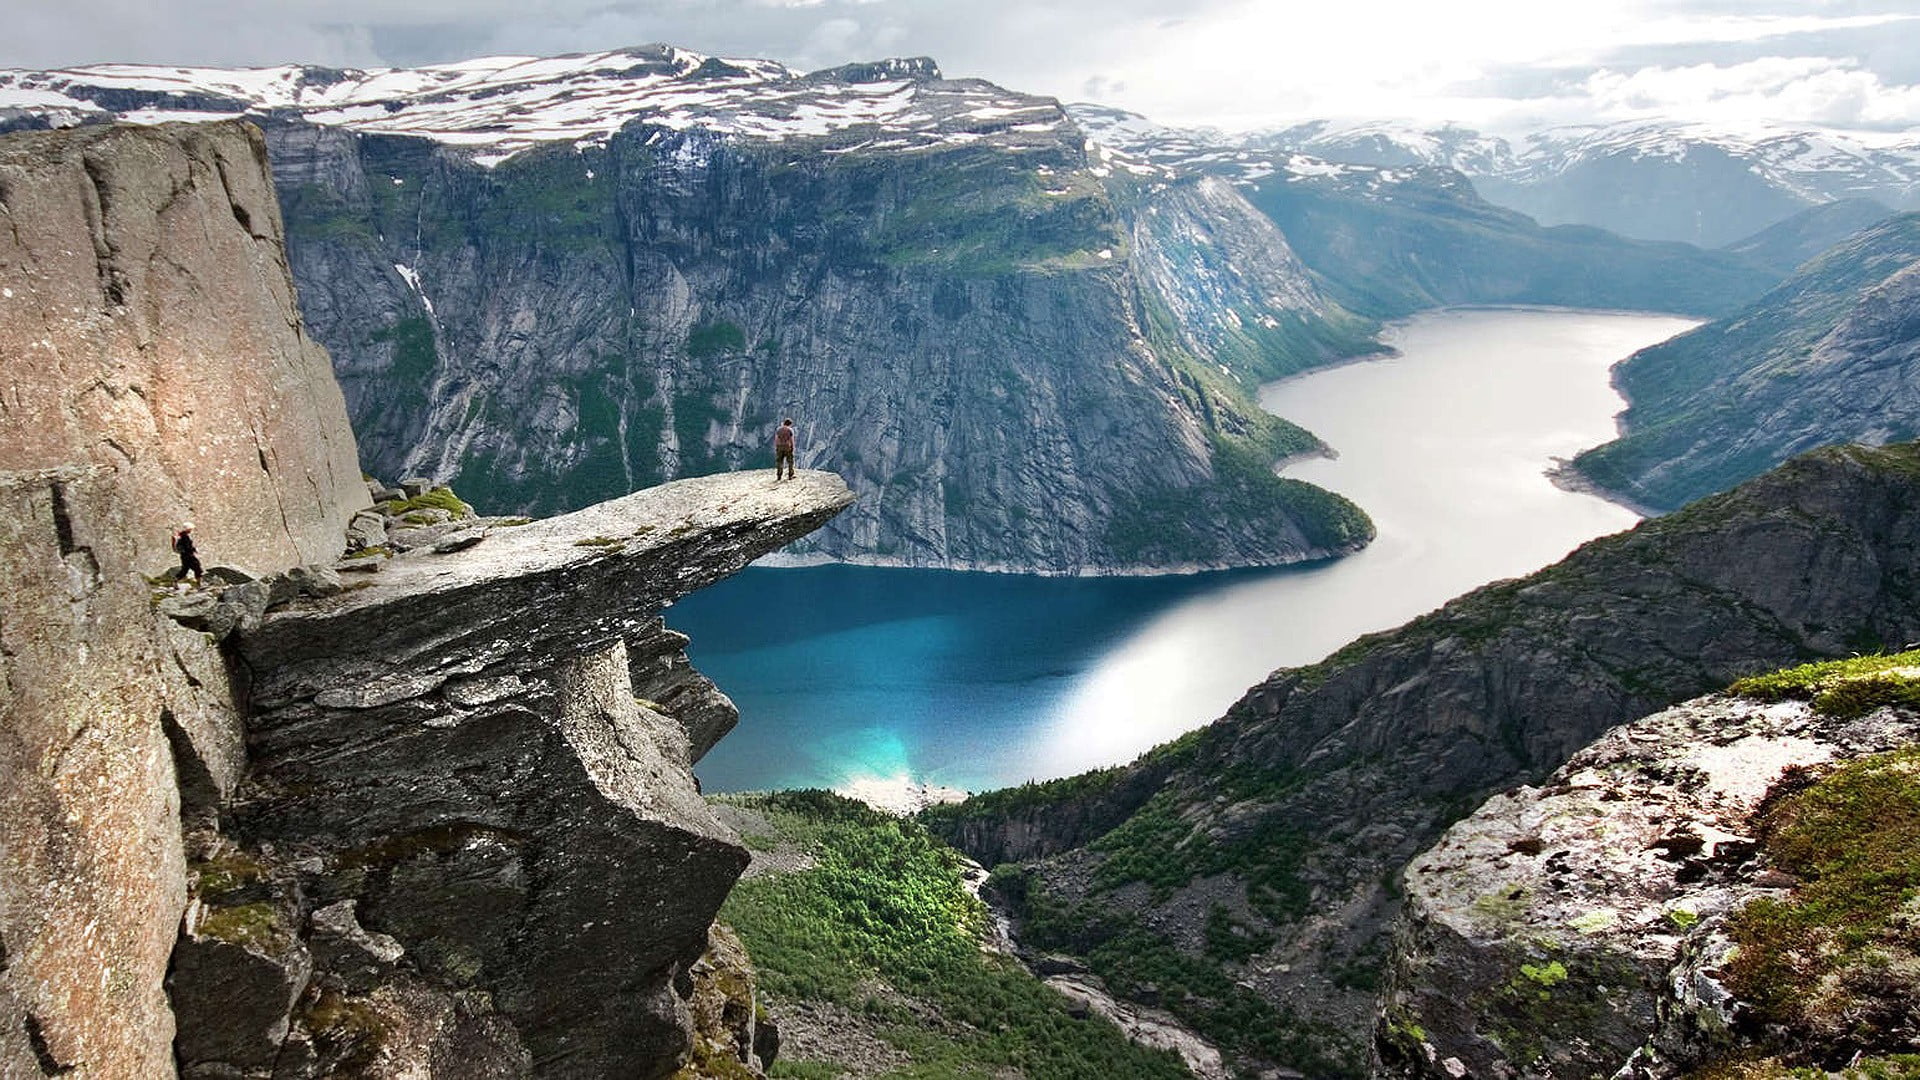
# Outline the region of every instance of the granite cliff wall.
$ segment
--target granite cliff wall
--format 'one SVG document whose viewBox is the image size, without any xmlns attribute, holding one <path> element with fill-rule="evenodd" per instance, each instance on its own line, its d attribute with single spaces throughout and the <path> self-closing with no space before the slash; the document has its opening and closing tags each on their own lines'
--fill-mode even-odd
<svg viewBox="0 0 1920 1080">
<path fill-rule="evenodd" d="M 260 131 L 234 122 L 0 137 L 0 570 L 8 579 L 0 633 L 0 1075 L 124 1078 L 663 1076 L 687 1062 L 698 1038 L 720 1040 L 745 1076 L 772 1054 L 746 1001 L 739 1030 L 700 1032 L 715 986 L 747 987 L 708 930 L 747 854 L 699 800 L 690 766 L 737 718 L 725 696 L 691 668 L 658 614 L 666 604 L 817 528 L 853 500 L 837 477 L 812 471 L 776 486 L 765 473 L 723 475 L 642 491 L 550 521 L 476 519 L 466 512 L 375 514 L 327 355 L 301 329 Z M 211 574 L 206 589 L 180 593 L 166 580 L 170 527 L 193 518 Z"/>
<path fill-rule="evenodd" d="M 172 1071 L 173 1022 L 162 985 L 186 893 L 169 731 L 233 708 L 222 684 L 223 662 L 200 639 L 155 616 L 147 577 L 170 566 L 169 527 L 193 518 L 209 559 L 268 571 L 337 554 L 349 512 L 367 499 L 343 402 L 323 350 L 303 333 L 285 260 L 280 221 L 259 132 L 241 124 L 15 135 L 0 139 L 0 567 L 9 585 L 0 625 L 0 848 L 6 855 L 0 878 L 0 1072 L 10 1075 L 162 1076 Z"/>
</svg>

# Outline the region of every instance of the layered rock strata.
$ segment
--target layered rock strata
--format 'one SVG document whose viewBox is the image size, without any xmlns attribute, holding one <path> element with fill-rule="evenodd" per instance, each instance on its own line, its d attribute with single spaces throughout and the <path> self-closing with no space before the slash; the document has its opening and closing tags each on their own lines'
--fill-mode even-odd
<svg viewBox="0 0 1920 1080">
<path fill-rule="evenodd" d="M 303 331 L 286 267 L 280 221 L 258 130 L 232 123 L 0 137 L 0 570 L 8 582 L 0 629 L 0 1009 L 0 1074 L 163 1077 L 173 1070 L 174 1021 L 162 986 L 187 893 L 172 743 L 201 731 L 207 767 L 184 781 L 198 794 L 235 783 L 243 751 L 225 660 L 201 637 L 154 613 L 148 577 L 174 563 L 169 532 L 185 518 L 195 520 L 207 559 L 266 571 L 337 555 L 348 516 L 364 499 L 352 433 L 325 354 Z"/>
<path fill-rule="evenodd" d="M 269 1063 L 282 1075 L 332 1075 L 366 1054 L 448 1076 L 447 1049 L 467 1039 L 486 1049 L 489 1076 L 652 1077 L 672 1072 L 691 1049 L 686 974 L 708 945 L 708 925 L 748 857 L 700 799 L 690 769 L 695 745 L 716 738 L 703 710 L 689 727 L 637 698 L 627 639 L 647 642 L 655 657 L 685 642 L 660 631 L 660 608 L 810 531 L 851 503 L 851 492 L 831 474 L 808 472 L 777 486 L 767 473 L 721 475 L 665 485 L 555 519 L 485 528 L 471 544 L 430 546 L 391 560 L 338 594 L 294 602 L 234 636 L 250 682 L 247 774 L 222 821 L 234 855 L 209 845 L 195 868 L 206 877 L 237 856 L 253 866 L 263 888 L 215 896 L 188 926 L 194 943 L 257 917 L 267 929 L 226 933 L 227 961 L 175 969 L 175 1001 L 194 1001 L 193 1023 L 219 1027 L 222 1016 L 269 997 L 279 1012 L 247 1046 L 191 1061 L 193 1076 Z M 263 995 L 234 973 L 259 968 L 275 992 Z M 338 1016 L 361 1017 L 347 1035 Z"/>
<path fill-rule="evenodd" d="M 1492 798 L 1409 865 L 1403 877 L 1407 901 L 1395 937 L 1376 1045 L 1384 1075 L 1434 1077 L 1676 1076 L 1735 1046 L 1742 1012 L 1721 971 L 1734 948 L 1726 933 L 1727 917 L 1757 897 L 1783 897 L 1796 881 L 1757 858 L 1757 810 L 1788 771 L 1825 767 L 1913 744 L 1920 736 L 1920 713 L 1890 708 L 1847 719 L 1821 715 L 1802 700 L 1765 704 L 1729 696 L 1696 700 L 1613 730 L 1542 781 Z"/>
</svg>

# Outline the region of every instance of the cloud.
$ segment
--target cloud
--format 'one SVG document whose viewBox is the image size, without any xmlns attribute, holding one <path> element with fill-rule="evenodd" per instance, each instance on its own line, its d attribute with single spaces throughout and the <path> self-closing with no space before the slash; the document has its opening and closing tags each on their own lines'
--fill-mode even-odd
<svg viewBox="0 0 1920 1080">
<path fill-rule="evenodd" d="M 582 52 L 659 41 L 718 55 L 768 57 L 805 70 L 894 55 L 932 55 L 951 77 L 976 77 L 1069 100 L 1099 99 L 1170 122 L 1249 128 L 1315 116 L 1393 116 L 1482 124 L 1526 114 L 1570 121 L 1666 110 L 1680 117 L 1737 116 L 1882 128 L 1915 124 L 1913 84 L 1920 83 L 1920 0 L 1618 0 L 1560 5 L 1532 0 L 1340 0 L 1310 4 L 1250 0 L 626 0 L 187 0 L 12 0 L 0 65 L 47 67 L 106 60 L 211 64 L 325 63 L 340 66 L 409 66 L 486 55 Z"/>
<path fill-rule="evenodd" d="M 1624 118 L 1670 114 L 1683 110 L 1721 121 L 1798 120 L 1842 128 L 1897 129 L 1920 124 L 1920 86 L 1888 86 L 1875 74 L 1842 60 L 1819 57 L 1770 57 L 1732 66 L 1702 64 L 1683 67 L 1644 68 L 1629 72 L 1602 70 L 1586 78 L 1581 90 L 1596 112 L 1604 118 Z"/>
</svg>

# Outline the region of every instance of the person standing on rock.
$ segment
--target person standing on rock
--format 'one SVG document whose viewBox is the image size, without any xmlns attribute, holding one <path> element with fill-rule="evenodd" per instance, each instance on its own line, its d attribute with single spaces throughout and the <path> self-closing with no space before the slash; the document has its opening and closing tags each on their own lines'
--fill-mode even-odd
<svg viewBox="0 0 1920 1080">
<path fill-rule="evenodd" d="M 179 579 L 183 581 L 190 572 L 196 589 L 202 584 L 202 565 L 197 556 L 197 550 L 191 534 L 194 527 L 193 523 L 189 521 L 183 523 L 179 529 L 173 534 L 172 547 L 180 559 L 180 568 Z"/>
<path fill-rule="evenodd" d="M 786 418 L 774 436 L 774 444 L 776 456 L 776 482 L 782 479 L 782 469 L 784 465 L 786 479 L 791 479 L 794 473 L 795 431 L 792 418 Z"/>
</svg>

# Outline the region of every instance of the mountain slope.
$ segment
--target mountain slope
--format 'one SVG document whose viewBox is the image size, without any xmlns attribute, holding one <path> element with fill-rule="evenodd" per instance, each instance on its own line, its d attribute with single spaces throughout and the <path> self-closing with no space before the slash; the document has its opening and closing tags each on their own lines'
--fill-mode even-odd
<svg viewBox="0 0 1920 1080">
<path fill-rule="evenodd" d="M 334 356 L 370 469 L 449 481 L 490 509 L 544 512 L 578 506 L 666 478 L 768 464 L 770 432 L 786 414 L 799 421 L 801 465 L 839 470 L 862 498 L 804 551 L 878 563 L 1075 573 L 1277 564 L 1344 553 L 1372 536 L 1364 514 L 1343 499 L 1269 473 L 1274 459 L 1319 448 L 1312 435 L 1260 412 L 1249 393 L 1259 380 L 1367 349 L 1371 326 L 1328 300 L 1272 227 L 1227 187 L 1091 152 L 1057 103 L 972 80 L 944 80 L 929 60 L 888 61 L 802 75 L 768 62 L 724 60 L 653 46 L 570 58 L 502 58 L 402 72 L 97 68 L 0 76 L 0 103 L 31 103 L 36 118 L 156 118 L 177 109 L 245 112 L 266 124 L 305 314 Z"/>
<path fill-rule="evenodd" d="M 1180 171 L 1214 175 L 1234 181 L 1247 198 L 1278 225 L 1290 244 L 1343 306 L 1378 317 L 1394 317 L 1432 306 L 1481 303 L 1527 303 L 1717 314 L 1735 308 L 1777 281 L 1779 272 L 1741 255 L 1701 251 L 1684 245 L 1627 240 L 1592 228 L 1543 228 L 1524 215 L 1483 200 L 1451 160 L 1475 154 L 1429 145 L 1420 156 L 1408 151 L 1360 155 L 1367 164 L 1331 161 L 1302 150 L 1338 152 L 1340 147 L 1264 136 L 1230 137 L 1207 130 L 1163 128 L 1138 115 L 1096 106 L 1074 105 L 1068 110 L 1093 139 L 1137 160 Z"/>
<path fill-rule="evenodd" d="M 1820 204 L 1723 248 L 1728 253 L 1760 261 L 1784 275 L 1790 274 L 1803 263 L 1857 233 L 1893 215 L 1893 211 L 1879 201 L 1855 198 Z"/>
<path fill-rule="evenodd" d="M 1747 309 L 1631 356 L 1616 367 L 1615 381 L 1631 404 L 1621 418 L 1623 437 L 1578 456 L 1574 467 L 1608 491 L 1654 507 L 1667 508 L 1738 482 L 1804 449 L 1832 442 L 1885 443 L 1920 434 L 1920 397 L 1914 386 L 1920 367 L 1920 213 L 1888 219 L 1824 253 Z"/>
<path fill-rule="evenodd" d="M 1544 224 L 1587 224 L 1639 239 L 1684 241 L 1710 248 L 1725 245 L 1814 205 L 1869 198 L 1903 210 L 1920 209 L 1920 137 L 1761 126 L 1742 129 L 1698 123 L 1640 120 L 1611 124 L 1545 128 L 1509 140 L 1450 125 L 1437 128 L 1386 121 L 1348 122 L 1316 121 L 1239 138 L 1248 147 L 1314 156 L 1337 162 L 1381 166 L 1438 166 L 1460 170 L 1490 201 L 1524 212 Z"/>
<path fill-rule="evenodd" d="M 1920 634 L 1920 444 L 1879 449 L 1835 448 L 1806 455 L 1727 494 L 1590 544 L 1532 577 L 1486 586 L 1396 630 L 1362 638 L 1317 665 L 1274 672 L 1217 722 L 1122 769 L 979 797 L 928 815 L 936 830 L 983 862 L 1022 861 L 997 874 L 1021 912 L 1026 944 L 1083 955 L 1119 994 L 1155 997 L 1247 1062 L 1281 1060 L 1316 1075 L 1359 1074 L 1386 924 L 1396 906 L 1392 874 L 1484 795 L 1547 772 L 1610 726 L 1772 665 L 1909 640 Z"/>
</svg>

